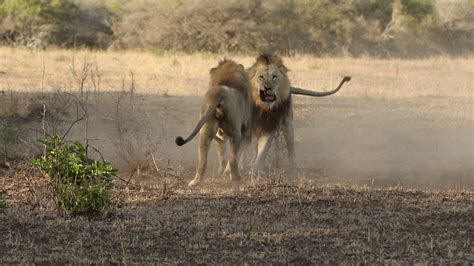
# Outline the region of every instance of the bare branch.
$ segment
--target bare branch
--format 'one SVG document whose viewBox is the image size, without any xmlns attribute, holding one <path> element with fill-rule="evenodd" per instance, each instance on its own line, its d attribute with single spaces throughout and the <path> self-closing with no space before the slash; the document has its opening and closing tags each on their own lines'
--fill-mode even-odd
<svg viewBox="0 0 474 266">
<path fill-rule="evenodd" d="M 46 114 L 47 109 L 45 104 L 43 104 L 43 110 L 41 114 L 42 116 L 42 123 L 43 135 L 44 139 L 46 139 L 47 133 L 45 124 Z M 43 151 L 43 158 L 46 158 L 46 146 L 47 145 L 43 144 L 44 148 Z"/>
<path fill-rule="evenodd" d="M 158 167 L 154 156 L 152 152 L 151 154 L 150 152 L 152 160 L 156 170 L 159 175 L 160 173 L 159 167 Z"/>
<path fill-rule="evenodd" d="M 135 85 L 134 76 L 132 71 L 130 71 L 131 80 L 130 95 L 130 100 L 133 104 L 134 90 L 135 92 Z"/>
<path fill-rule="evenodd" d="M 83 63 L 79 73 L 76 69 L 75 62 L 75 56 L 73 56 L 72 61 L 70 66 L 70 70 L 73 76 L 73 77 L 78 84 L 81 97 L 83 96 L 84 90 L 85 81 L 86 81 L 89 75 L 89 70 L 91 65 L 87 59 L 83 59 Z"/>
<path fill-rule="evenodd" d="M 106 162 L 101 152 L 96 148 L 92 146 L 89 147 L 94 150 L 94 151 L 98 153 L 102 160 L 102 162 L 106 163 L 104 162 Z"/>
<path fill-rule="evenodd" d="M 67 130 L 62 136 L 63 139 L 67 136 L 72 128 L 79 122 L 85 119 L 87 115 L 85 108 L 80 100 L 74 95 L 70 93 L 66 92 L 66 94 L 72 97 L 77 101 L 75 101 L 76 107 L 76 120 L 72 122 Z M 79 108 L 80 106 L 84 113 L 80 118 L 79 116 Z"/>
<path fill-rule="evenodd" d="M 41 88 L 41 92 L 43 95 L 44 91 L 44 87 L 45 73 L 45 63 L 44 58 L 43 56 L 42 67 L 42 73 Z"/>
</svg>

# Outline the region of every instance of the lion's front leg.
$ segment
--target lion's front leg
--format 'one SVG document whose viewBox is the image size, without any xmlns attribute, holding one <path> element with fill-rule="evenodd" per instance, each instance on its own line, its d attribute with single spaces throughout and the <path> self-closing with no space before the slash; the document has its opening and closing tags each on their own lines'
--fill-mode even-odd
<svg viewBox="0 0 474 266">
<path fill-rule="evenodd" d="M 257 141 L 257 154 L 253 171 L 258 175 L 264 171 L 266 157 L 267 157 L 269 150 L 274 138 L 274 134 L 272 133 L 267 133 L 265 134 L 260 136 Z"/>
<path fill-rule="evenodd" d="M 283 121 L 282 128 L 282 129 L 285 140 L 287 147 L 289 163 L 291 168 L 297 168 L 295 156 L 294 137 L 294 131 L 292 118 L 288 117 Z"/>
<path fill-rule="evenodd" d="M 242 143 L 241 134 L 239 131 L 235 131 L 230 139 L 230 152 L 228 164 L 230 171 L 230 175 L 232 180 L 235 181 L 239 181 L 242 179 L 239 173 L 238 165 L 240 156 L 241 154 L 241 145 Z"/>
</svg>

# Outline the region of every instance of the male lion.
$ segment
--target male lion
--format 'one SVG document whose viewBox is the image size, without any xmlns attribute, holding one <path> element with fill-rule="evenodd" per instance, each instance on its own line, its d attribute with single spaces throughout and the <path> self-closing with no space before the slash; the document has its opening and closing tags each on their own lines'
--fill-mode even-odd
<svg viewBox="0 0 474 266">
<path fill-rule="evenodd" d="M 210 70 L 210 87 L 206 94 L 203 106 L 201 112 L 201 118 L 193 131 L 188 138 L 184 139 L 179 136 L 176 139 L 176 145 L 182 146 L 193 138 L 200 129 L 199 146 L 199 160 L 195 177 L 188 185 L 193 186 L 199 184 L 202 180 L 206 169 L 207 161 L 207 156 L 212 139 L 216 136 L 219 127 L 230 140 L 230 153 L 226 171 L 230 171 L 231 180 L 240 180 L 241 178 L 238 169 L 238 163 L 241 152 L 243 146 L 250 142 L 251 134 L 251 106 L 248 76 L 243 66 L 236 63 L 230 60 L 222 60 L 217 67 Z M 222 165 L 225 161 L 223 155 L 225 148 L 225 142 L 216 138 L 218 153 Z"/>
<path fill-rule="evenodd" d="M 295 162 L 294 141 L 292 94 L 296 94 L 320 97 L 330 95 L 335 93 L 342 87 L 343 83 L 351 79 L 345 76 L 337 88 L 328 92 L 315 92 L 298 88 L 291 87 L 287 74 L 288 70 L 279 56 L 271 54 L 261 54 L 256 58 L 256 62 L 247 70 L 250 80 L 250 86 L 253 106 L 252 117 L 252 138 L 256 139 L 256 156 L 254 164 L 254 170 L 257 174 L 263 170 L 266 157 L 277 130 L 281 127 L 287 147 L 289 162 L 292 167 L 296 166 Z"/>
</svg>

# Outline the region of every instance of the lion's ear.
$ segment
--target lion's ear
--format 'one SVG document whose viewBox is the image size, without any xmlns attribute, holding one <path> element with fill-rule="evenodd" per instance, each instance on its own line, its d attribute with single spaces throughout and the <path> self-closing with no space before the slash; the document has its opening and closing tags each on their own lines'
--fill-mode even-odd
<svg viewBox="0 0 474 266">
<path fill-rule="evenodd" d="M 242 70 L 245 70 L 244 66 L 241 64 L 239 64 L 239 68 Z"/>
<path fill-rule="evenodd" d="M 215 67 L 216 68 L 211 68 L 209 72 L 212 76 L 213 75 L 217 68 Z"/>
<path fill-rule="evenodd" d="M 256 69 L 257 69 L 256 65 L 255 65 L 251 67 L 247 70 L 248 76 L 250 79 L 254 77 L 256 73 Z"/>
<path fill-rule="evenodd" d="M 261 53 L 256 59 L 256 63 L 259 63 L 265 65 L 269 65 L 271 62 L 272 55 L 268 53 Z"/>
<path fill-rule="evenodd" d="M 279 66 L 280 71 L 286 74 L 286 73 L 290 71 L 286 66 L 282 65 Z"/>
</svg>

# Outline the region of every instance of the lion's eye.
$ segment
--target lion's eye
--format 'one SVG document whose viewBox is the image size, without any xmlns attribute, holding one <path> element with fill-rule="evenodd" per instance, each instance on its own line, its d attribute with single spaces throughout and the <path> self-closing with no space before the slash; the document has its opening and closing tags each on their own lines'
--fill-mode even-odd
<svg viewBox="0 0 474 266">
<path fill-rule="evenodd" d="M 259 80 L 264 80 L 264 76 L 262 75 L 260 75 L 259 78 Z"/>
<path fill-rule="evenodd" d="M 272 80 L 276 80 L 277 79 L 277 75 L 272 75 Z"/>
</svg>

